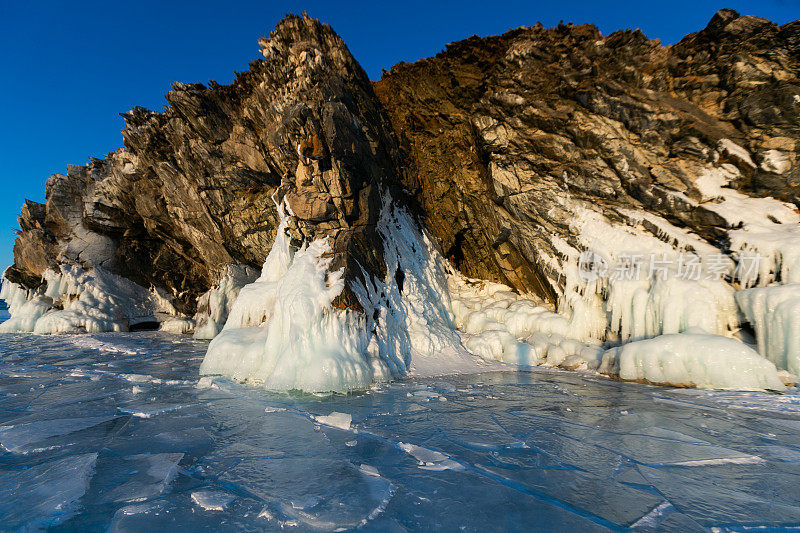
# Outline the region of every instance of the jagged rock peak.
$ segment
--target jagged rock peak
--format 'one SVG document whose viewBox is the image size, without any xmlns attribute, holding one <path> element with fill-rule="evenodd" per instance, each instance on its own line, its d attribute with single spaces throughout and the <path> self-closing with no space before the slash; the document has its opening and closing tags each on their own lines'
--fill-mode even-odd
<svg viewBox="0 0 800 533">
<path fill-rule="evenodd" d="M 287 57 L 292 60 L 286 67 L 293 67 L 302 62 L 312 65 L 322 60 L 331 61 L 335 69 L 349 72 L 363 80 L 368 80 L 367 75 L 353 57 L 345 43 L 330 25 L 310 17 L 305 12 L 300 16 L 292 14 L 288 15 L 278 23 L 268 38 L 263 36 L 258 39 L 262 54 L 267 60 Z"/>
<path fill-rule="evenodd" d="M 55 175 L 47 184 L 47 200 L 42 208 L 25 208 L 20 220 L 22 230 L 15 246 L 15 265 L 8 273 L 9 278 L 35 288 L 45 271 L 63 263 L 98 266 L 147 286 L 155 285 L 174 297 L 179 311 L 192 313 L 197 297 L 215 283 L 228 263 L 260 267 L 274 239 L 278 218 L 273 200 L 285 197 L 294 214 L 289 227 L 295 242 L 328 236 L 334 243 L 334 267 L 350 266 L 347 249 L 358 241 L 360 263 L 370 272 L 379 267 L 380 248 L 372 235 L 379 202 L 378 182 L 389 188 L 398 171 L 393 134 L 367 77 L 337 34 L 328 26 L 310 18 L 290 15 L 279 24 L 269 39 L 263 39 L 266 59 L 256 60 L 229 85 L 176 82 L 166 96 L 169 104 L 162 113 L 137 107 L 123 114 L 127 124 L 122 132 L 124 147 L 85 166 L 69 166 L 66 175 Z"/>
</svg>

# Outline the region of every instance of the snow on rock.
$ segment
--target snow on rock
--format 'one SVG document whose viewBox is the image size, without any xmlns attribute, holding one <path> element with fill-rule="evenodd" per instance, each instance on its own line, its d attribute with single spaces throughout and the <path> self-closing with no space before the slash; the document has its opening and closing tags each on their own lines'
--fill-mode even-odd
<svg viewBox="0 0 800 533">
<path fill-rule="evenodd" d="M 779 378 L 775 365 L 740 341 L 724 337 L 699 333 L 666 334 L 650 339 L 632 342 L 606 351 L 603 357 L 600 372 L 616 375 L 625 380 L 694 387 L 745 390 L 782 390 L 786 387 Z"/>
<path fill-rule="evenodd" d="M 198 339 L 212 339 L 219 333 L 227 320 L 232 307 L 242 287 L 254 282 L 258 276 L 258 272 L 249 266 L 234 264 L 227 264 L 224 268 L 218 285 L 198 298 L 198 310 L 195 316 L 196 325 L 193 336 Z"/>
<path fill-rule="evenodd" d="M 717 145 L 717 149 L 720 154 L 737 163 L 744 166 L 755 169 L 756 166 L 747 150 L 729 139 L 723 138 L 718 141 Z"/>
<path fill-rule="evenodd" d="M 701 194 L 704 200 L 714 200 L 703 203 L 703 207 L 720 215 L 727 223 L 730 228 L 735 228 L 741 225 L 748 226 L 759 226 L 776 223 L 785 224 L 800 222 L 800 217 L 792 204 L 783 202 L 770 197 L 758 198 L 748 196 L 730 187 L 731 184 L 740 178 L 740 171 L 731 164 L 724 164 L 719 167 L 707 169 L 694 182 L 695 187 Z"/>
<path fill-rule="evenodd" d="M 58 272 L 51 270 L 45 272 L 46 287 L 42 293 L 28 291 L 22 304 L 22 289 L 4 279 L 2 291 L 10 301 L 10 310 L 12 318 L 0 325 L 0 332 L 13 332 L 32 331 L 39 334 L 58 333 L 92 333 L 108 331 L 126 331 L 129 326 L 137 323 L 157 320 L 156 313 L 174 314 L 174 309 L 167 299 L 132 282 L 98 267 L 88 271 L 76 265 L 61 265 Z"/>
<path fill-rule="evenodd" d="M 762 155 L 762 160 L 760 165 L 761 169 L 767 172 L 771 172 L 777 174 L 783 174 L 789 170 L 792 165 L 790 157 L 787 153 L 775 149 L 765 151 Z"/>
<path fill-rule="evenodd" d="M 781 369 L 786 370 L 800 377 L 800 283 L 756 288 L 740 291 L 736 295 L 736 300 L 748 320 L 755 330 L 758 349 L 761 354 Z"/>
</svg>

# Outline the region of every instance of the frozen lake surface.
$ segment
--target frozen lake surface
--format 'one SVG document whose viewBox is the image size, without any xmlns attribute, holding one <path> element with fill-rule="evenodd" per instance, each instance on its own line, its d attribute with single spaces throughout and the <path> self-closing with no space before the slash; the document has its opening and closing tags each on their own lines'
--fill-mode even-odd
<svg viewBox="0 0 800 533">
<path fill-rule="evenodd" d="M 244 530 L 336 530 L 359 528 L 368 531 L 566 529 L 584 531 L 636 528 L 680 531 L 793 529 L 800 526 L 800 395 L 795 388 L 786 394 L 720 392 L 659 388 L 558 371 L 502 372 L 409 380 L 383 385 L 361 394 L 318 396 L 272 393 L 219 378 L 199 378 L 198 369 L 208 343 L 157 332 L 82 336 L 0 335 L 0 527 L 4 530 L 109 531 Z"/>
</svg>

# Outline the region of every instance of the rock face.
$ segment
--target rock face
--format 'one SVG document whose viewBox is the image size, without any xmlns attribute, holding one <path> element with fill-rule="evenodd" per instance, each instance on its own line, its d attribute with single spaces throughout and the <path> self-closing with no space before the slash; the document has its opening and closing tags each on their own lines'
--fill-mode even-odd
<svg viewBox="0 0 800 533">
<path fill-rule="evenodd" d="M 226 264 L 235 263 L 260 267 L 274 240 L 278 217 L 274 203 L 284 197 L 292 213 L 289 230 L 295 242 L 327 236 L 332 240 L 334 258 L 332 268 L 346 267 L 346 277 L 361 275 L 356 261 L 371 273 L 380 273 L 382 248 L 374 232 L 380 203 L 379 184 L 396 183 L 396 144 L 366 75 L 331 28 L 307 17 L 288 16 L 269 37 L 259 40 L 265 60 L 255 61 L 228 86 L 175 83 L 166 97 L 170 105 L 161 114 L 137 107 L 125 115 L 124 147 L 86 166 L 69 166 L 66 175 L 55 175 L 48 181 L 46 205 L 26 201 L 19 220 L 21 229 L 15 248 L 15 265 L 6 273 L 9 279 L 35 288 L 45 270 L 61 263 L 78 263 L 86 267 L 100 266 L 145 286 L 155 285 L 173 296 L 178 311 L 193 313 L 197 297 L 216 283 Z M 342 306 L 354 305 L 354 300 L 347 292 L 341 296 Z"/>
<path fill-rule="evenodd" d="M 427 228 L 437 237 L 450 260 L 467 275 L 494 280 L 553 299 L 563 281 L 561 269 L 551 266 L 560 253 L 552 235 L 574 244 L 573 214 L 563 198 L 598 210 L 613 223 L 624 224 L 628 210 L 646 210 L 725 249 L 726 231 L 734 225 L 712 209 L 716 202 L 696 181 L 707 169 L 724 168 L 732 177 L 728 185 L 752 196 L 771 196 L 799 205 L 800 166 L 796 163 L 800 131 L 800 21 L 778 26 L 768 20 L 723 10 L 716 14 L 705 29 L 668 48 L 637 31 L 618 31 L 604 38 L 593 25 L 520 28 L 498 37 L 472 38 L 451 45 L 436 57 L 394 67 L 376 86 L 376 92 L 390 115 L 410 165 L 403 182 L 421 206 Z M 659 227 L 644 227 L 658 236 Z"/>
<path fill-rule="evenodd" d="M 495 280 L 555 302 L 564 282 L 556 259 L 562 252 L 553 236 L 575 245 L 570 202 L 591 207 L 613 223 L 631 224 L 629 210 L 646 210 L 724 249 L 728 230 L 737 225 L 714 208 L 719 200 L 697 181 L 706 170 L 724 169 L 728 186 L 750 196 L 772 196 L 798 205 L 800 114 L 800 21 L 779 27 L 769 21 L 723 9 L 701 31 L 668 48 L 636 31 L 620 31 L 604 37 L 592 25 L 520 28 L 498 37 L 472 38 L 451 45 L 437 57 L 395 67 L 374 85 L 330 27 L 305 16 L 287 16 L 269 37 L 259 41 L 265 59 L 256 61 L 229 86 L 176 83 L 166 97 L 170 105 L 161 113 L 136 108 L 125 114 L 124 147 L 84 167 L 74 166 L 48 180 L 46 205 L 26 201 L 21 213 L 14 265 L 6 274 L 8 280 L 35 288 L 46 270 L 64 263 L 97 266 L 167 293 L 180 313 L 194 313 L 198 297 L 215 284 L 228 263 L 259 267 L 274 241 L 278 218 L 274 202 L 283 198 L 291 211 L 289 232 L 294 244 L 329 236 L 333 250 L 332 270 L 344 267 L 346 280 L 366 273 L 384 277 L 383 245 L 376 229 L 382 191 L 389 189 L 397 202 L 408 205 L 435 237 L 452 263 L 467 276 Z M 359 308 L 348 286 L 334 305 Z M 635 222 L 664 240 L 659 223 Z"/>
</svg>

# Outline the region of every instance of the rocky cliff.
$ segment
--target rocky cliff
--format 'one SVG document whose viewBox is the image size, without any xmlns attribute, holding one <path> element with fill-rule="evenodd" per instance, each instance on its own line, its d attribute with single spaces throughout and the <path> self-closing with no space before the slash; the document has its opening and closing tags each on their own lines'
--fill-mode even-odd
<svg viewBox="0 0 800 533">
<path fill-rule="evenodd" d="M 695 184 L 706 168 L 734 165 L 730 186 L 752 196 L 773 196 L 800 206 L 800 166 L 796 163 L 800 130 L 800 20 L 780 27 L 767 20 L 724 10 L 716 14 L 706 28 L 667 48 L 637 31 L 619 31 L 605 37 L 592 25 L 563 25 L 549 29 L 540 26 L 515 29 L 499 37 L 473 38 L 450 45 L 437 57 L 395 67 L 376 84 L 376 92 L 391 117 L 410 167 L 403 182 L 422 206 L 426 227 L 438 238 L 451 261 L 469 276 L 491 279 L 553 299 L 563 281 L 562 271 L 546 261 L 562 253 L 553 243 L 554 234 L 574 244 L 573 214 L 562 198 L 598 208 L 613 224 L 628 224 L 626 213 L 633 209 L 654 213 L 726 250 L 726 231 L 739 223 L 714 211 L 719 199 Z M 646 229 L 657 235 L 661 228 L 645 223 Z"/>
<path fill-rule="evenodd" d="M 593 25 L 519 28 L 497 37 L 473 38 L 450 45 L 436 57 L 394 67 L 373 84 L 332 29 L 308 17 L 288 16 L 260 44 L 263 56 L 229 86 L 176 83 L 161 114 L 137 108 L 125 114 L 124 148 L 49 179 L 45 205 L 26 201 L 4 293 L 15 317 L 2 329 L 45 332 L 119 329 L 163 312 L 174 317 L 166 330 L 187 332 L 196 325 L 186 317 L 196 311 L 199 336 L 217 336 L 230 315 L 230 327 L 214 340 L 202 371 L 220 372 L 285 388 L 341 389 L 407 373 L 413 357 L 467 352 L 516 364 L 547 364 L 603 370 L 629 379 L 727 387 L 739 377 L 713 375 L 720 361 L 702 360 L 689 374 L 662 374 L 666 359 L 642 364 L 653 349 L 601 350 L 629 341 L 686 333 L 694 336 L 669 340 L 671 359 L 697 363 L 692 338 L 722 348 L 711 354 L 736 353 L 753 388 L 774 388 L 775 366 L 738 341 L 749 341 L 779 367 L 800 373 L 800 324 L 787 303 L 777 319 L 767 301 L 800 302 L 800 164 L 800 21 L 778 26 L 767 20 L 722 9 L 704 29 L 667 48 L 630 29 L 603 36 Z M 753 257 L 765 259 L 747 271 L 742 267 Z"/>
<path fill-rule="evenodd" d="M 351 276 L 356 261 L 373 273 L 382 270 L 381 249 L 374 234 L 380 200 L 377 184 L 389 187 L 398 180 L 398 156 L 393 134 L 367 77 L 338 35 L 329 27 L 307 17 L 289 16 L 267 37 L 259 41 L 265 59 L 254 62 L 229 86 L 175 83 L 166 97 L 169 104 L 161 114 L 138 107 L 125 114 L 124 147 L 85 166 L 69 166 L 66 175 L 55 175 L 48 181 L 45 205 L 26 201 L 19 220 L 21 230 L 14 248 L 15 264 L 6 274 L 9 280 L 37 287 L 45 271 L 63 263 L 77 263 L 87 268 L 99 266 L 144 285 L 163 288 L 181 312 L 193 313 L 198 296 L 213 286 L 226 263 L 261 266 L 274 239 L 278 218 L 274 203 L 284 197 L 293 214 L 289 228 L 296 243 L 328 235 L 333 241 L 334 268 L 345 266 Z M 352 305 L 352 298 L 343 295 L 343 304 Z"/>
</svg>

